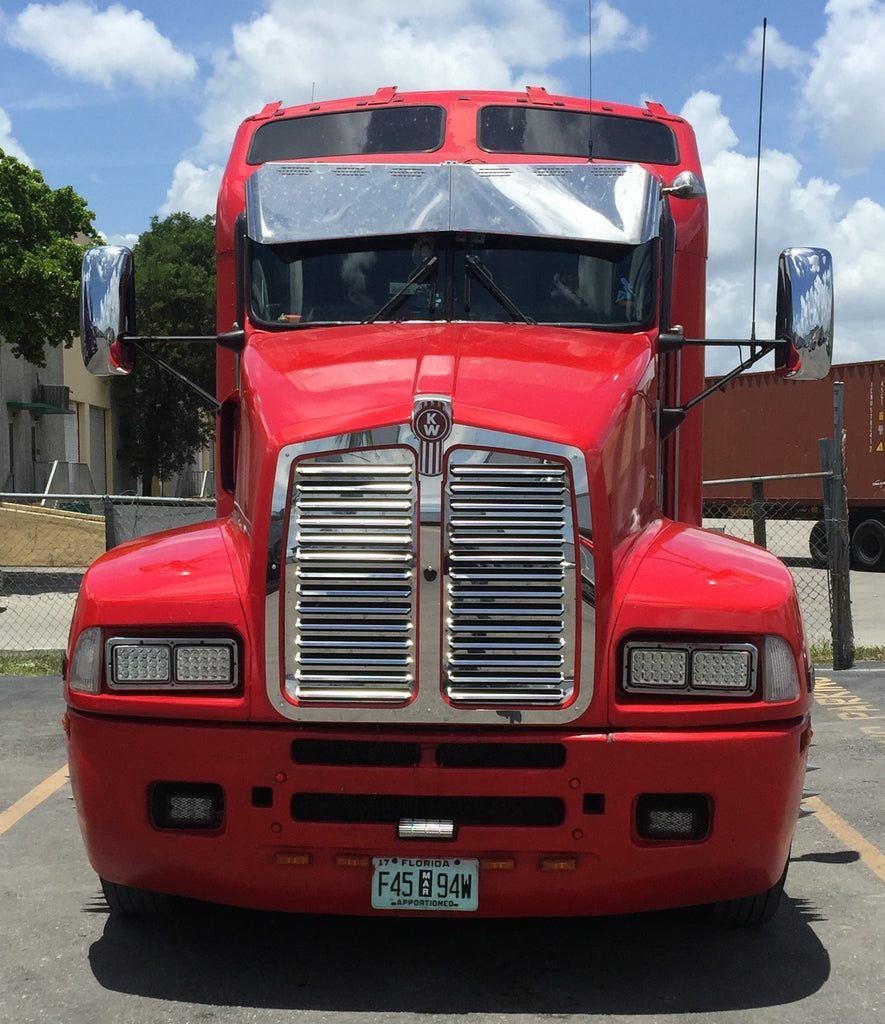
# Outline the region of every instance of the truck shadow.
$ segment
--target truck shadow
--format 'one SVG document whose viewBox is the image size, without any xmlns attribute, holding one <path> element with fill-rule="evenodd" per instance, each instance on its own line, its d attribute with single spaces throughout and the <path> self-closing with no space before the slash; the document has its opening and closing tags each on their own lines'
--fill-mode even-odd
<svg viewBox="0 0 885 1024">
<path fill-rule="evenodd" d="M 203 1005 L 321 1011 L 332 1013 L 414 1013 L 448 1015 L 471 1013 L 572 1014 L 664 1014 L 736 1010 L 793 1003 L 820 989 L 830 974 L 830 958 L 809 925 L 817 917 L 813 908 L 785 897 L 776 919 L 761 929 L 738 930 L 711 928 L 687 912 L 587 919 L 455 920 L 304 917 L 199 906 L 171 919 L 140 920 L 110 917 L 102 937 L 90 947 L 90 966 L 97 981 L 107 989 L 151 998 Z"/>
</svg>

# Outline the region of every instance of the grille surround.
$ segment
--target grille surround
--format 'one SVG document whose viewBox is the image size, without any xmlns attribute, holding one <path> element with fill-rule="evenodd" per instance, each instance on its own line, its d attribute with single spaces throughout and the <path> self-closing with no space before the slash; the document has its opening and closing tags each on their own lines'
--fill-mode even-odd
<svg viewBox="0 0 885 1024">
<path fill-rule="evenodd" d="M 269 578 L 266 627 L 267 691 L 272 703 L 288 719 L 332 722 L 381 721 L 509 725 L 574 721 L 592 698 L 596 614 L 591 604 L 581 601 L 580 568 L 576 565 L 577 511 L 582 532 L 589 528 L 589 501 L 584 456 L 578 449 L 498 432 L 455 426 L 445 446 L 442 477 L 419 473 L 418 444 L 407 424 L 289 447 L 280 452 L 272 516 L 283 523 L 279 581 Z"/>
</svg>

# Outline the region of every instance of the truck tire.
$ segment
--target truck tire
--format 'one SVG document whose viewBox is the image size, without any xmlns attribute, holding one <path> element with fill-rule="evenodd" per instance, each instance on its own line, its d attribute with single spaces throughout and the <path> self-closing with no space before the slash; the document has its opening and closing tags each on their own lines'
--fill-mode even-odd
<svg viewBox="0 0 885 1024">
<path fill-rule="evenodd" d="M 869 519 L 861 522 L 853 531 L 851 537 L 851 560 L 853 568 L 869 571 L 885 569 L 885 524 L 877 519 Z"/>
<path fill-rule="evenodd" d="M 828 541 L 826 524 L 822 519 L 815 523 L 810 532 L 809 539 L 809 549 L 813 565 L 818 568 L 826 568 L 829 563 Z"/>
<path fill-rule="evenodd" d="M 167 916 L 173 912 L 173 899 L 168 895 L 152 891 L 119 884 L 100 878 L 102 890 L 111 913 L 122 915 L 148 917 Z"/>
<path fill-rule="evenodd" d="M 730 900 L 725 900 L 709 905 L 710 919 L 714 924 L 739 927 L 759 926 L 769 921 L 778 909 L 786 880 L 789 863 L 789 859 L 780 878 L 771 888 L 757 895 Z"/>
</svg>

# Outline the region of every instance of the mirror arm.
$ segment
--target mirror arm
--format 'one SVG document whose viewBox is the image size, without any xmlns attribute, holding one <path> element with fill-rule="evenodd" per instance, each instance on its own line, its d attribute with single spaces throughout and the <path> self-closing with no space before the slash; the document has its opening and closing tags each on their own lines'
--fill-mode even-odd
<svg viewBox="0 0 885 1024">
<path fill-rule="evenodd" d="M 184 384 L 200 398 L 212 407 L 217 415 L 222 405 L 215 396 L 206 391 L 164 359 L 156 355 L 145 343 L 161 340 L 165 342 L 215 342 L 216 338 L 212 336 L 185 336 L 156 338 L 135 336 L 121 336 L 120 340 L 133 345 L 140 354 Z"/>
<path fill-rule="evenodd" d="M 704 389 L 695 397 L 677 407 L 661 407 L 659 417 L 659 432 L 662 440 L 681 424 L 690 409 L 711 395 L 714 391 L 722 389 L 735 378 L 776 349 L 783 342 L 770 341 L 751 345 L 751 352 L 748 358 Z M 739 345 L 748 343 L 734 340 L 703 340 L 696 343 L 701 344 L 728 345 Z"/>
</svg>

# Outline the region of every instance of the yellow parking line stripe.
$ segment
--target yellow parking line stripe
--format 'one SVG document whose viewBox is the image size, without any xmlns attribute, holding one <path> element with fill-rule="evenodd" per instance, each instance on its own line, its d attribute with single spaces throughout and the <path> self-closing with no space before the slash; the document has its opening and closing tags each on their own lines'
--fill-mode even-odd
<svg viewBox="0 0 885 1024">
<path fill-rule="evenodd" d="M 802 802 L 814 812 L 819 821 L 847 847 L 858 852 L 861 859 L 881 880 L 885 881 L 885 854 L 865 838 L 818 797 L 808 797 Z"/>
<path fill-rule="evenodd" d="M 64 766 L 44 780 L 4 811 L 0 812 L 0 835 L 2 835 L 27 814 L 62 787 L 68 780 L 68 765 Z"/>
</svg>

